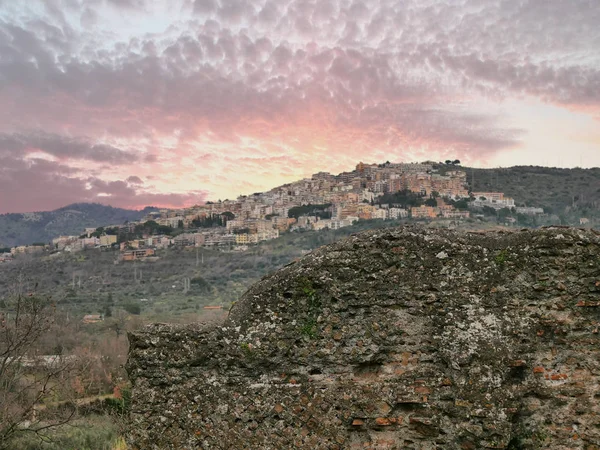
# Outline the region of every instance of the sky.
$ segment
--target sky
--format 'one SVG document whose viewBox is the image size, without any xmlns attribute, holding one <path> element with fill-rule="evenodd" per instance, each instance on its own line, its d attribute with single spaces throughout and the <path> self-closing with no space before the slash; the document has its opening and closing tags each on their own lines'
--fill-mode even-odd
<svg viewBox="0 0 600 450">
<path fill-rule="evenodd" d="M 8 0 L 0 0 L 0 213 L 50 210 L 76 202 L 96 202 L 129 208 L 152 206 L 180 207 L 262 191 L 324 171 L 336 173 L 353 169 L 360 160 L 367 163 L 460 159 L 463 164 L 484 167 L 539 165 L 562 167 L 600 167 L 600 1 L 594 0 Z"/>
</svg>

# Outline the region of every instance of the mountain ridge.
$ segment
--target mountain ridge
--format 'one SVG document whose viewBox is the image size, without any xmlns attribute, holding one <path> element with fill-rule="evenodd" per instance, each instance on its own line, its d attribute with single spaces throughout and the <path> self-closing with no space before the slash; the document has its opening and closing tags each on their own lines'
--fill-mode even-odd
<svg viewBox="0 0 600 450">
<path fill-rule="evenodd" d="M 581 214 L 597 216 L 600 210 L 600 168 L 564 168 L 537 166 L 516 166 L 505 168 L 477 168 L 440 163 L 429 161 L 441 174 L 449 170 L 461 170 L 466 172 L 469 185 L 473 191 L 491 191 L 504 192 L 508 197 L 513 197 L 518 205 L 542 207 L 549 213 L 566 216 L 575 209 Z M 75 203 L 50 211 L 43 211 L 20 213 L 8 213 L 0 215 L 0 248 L 48 241 L 60 235 L 76 235 L 81 233 L 83 228 L 104 226 L 139 220 L 151 211 L 156 211 L 157 207 L 147 206 L 140 210 L 123 209 L 97 203 Z M 270 189 L 275 189 L 295 182 L 291 182 Z M 35 226 L 41 222 L 45 226 Z M 25 226 L 18 226 L 22 222 Z"/>
<path fill-rule="evenodd" d="M 97 227 L 109 224 L 118 224 L 128 221 L 134 221 L 139 220 L 149 212 L 157 210 L 157 208 L 150 206 L 140 210 L 131 210 L 104 205 L 97 203 L 82 203 L 71 204 L 51 211 L 40 211 L 21 213 L 8 213 L 0 215 L 0 247 L 9 247 L 17 245 L 27 245 L 36 242 L 48 242 L 59 235 L 76 235 L 80 234 L 85 227 Z"/>
</svg>

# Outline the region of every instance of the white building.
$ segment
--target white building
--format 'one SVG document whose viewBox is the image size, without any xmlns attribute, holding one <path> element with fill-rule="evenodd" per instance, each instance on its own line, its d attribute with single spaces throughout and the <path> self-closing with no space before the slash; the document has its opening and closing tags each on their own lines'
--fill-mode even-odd
<svg viewBox="0 0 600 450">
<path fill-rule="evenodd" d="M 388 219 L 393 220 L 399 219 L 402 218 L 407 218 L 409 214 L 408 210 L 400 208 L 389 208 L 387 212 L 388 212 Z"/>
<path fill-rule="evenodd" d="M 535 215 L 544 214 L 544 212 L 543 208 L 529 207 L 517 207 L 516 210 L 517 213 L 528 215 Z"/>
</svg>

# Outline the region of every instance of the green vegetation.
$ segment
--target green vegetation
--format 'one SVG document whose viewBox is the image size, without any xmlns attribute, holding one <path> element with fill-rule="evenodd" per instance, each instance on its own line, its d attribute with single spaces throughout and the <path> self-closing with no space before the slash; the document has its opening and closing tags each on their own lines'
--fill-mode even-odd
<svg viewBox="0 0 600 450">
<path fill-rule="evenodd" d="M 255 355 L 252 350 L 252 346 L 248 343 L 241 343 L 240 345 L 240 349 L 241 349 L 245 357 L 249 359 L 254 359 Z"/>
<path fill-rule="evenodd" d="M 366 220 L 338 230 L 312 231 L 287 233 L 275 240 L 263 242 L 244 252 L 223 252 L 201 248 L 197 257 L 195 248 L 173 248 L 157 251 L 158 260 L 143 262 L 123 262 L 115 264 L 119 251 L 103 251 L 91 249 L 76 253 L 65 253 L 53 255 L 21 255 L 13 263 L 0 265 L 0 298 L 6 295 L 13 280 L 21 273 L 31 274 L 31 285 L 37 284 L 37 292 L 51 295 L 59 311 L 70 315 L 71 320 L 79 321 L 87 314 L 106 314 L 105 322 L 86 325 L 85 330 L 95 333 L 114 321 L 120 314 L 133 315 L 145 321 L 164 321 L 187 322 L 197 320 L 203 313 L 202 307 L 208 305 L 222 305 L 225 310 L 244 293 L 247 288 L 267 274 L 302 256 L 306 252 L 362 230 L 397 226 L 407 221 Z M 140 306 L 140 316 L 136 316 L 137 309 L 131 305 Z M 189 288 L 185 289 L 185 279 L 190 279 Z"/>
<path fill-rule="evenodd" d="M 507 259 L 508 255 L 508 253 L 506 249 L 503 249 L 497 253 L 494 260 L 496 264 L 500 266 L 504 265 Z"/>
<path fill-rule="evenodd" d="M 226 222 L 235 218 L 234 214 L 229 212 L 222 214 L 214 214 L 210 216 L 204 217 L 199 217 L 193 220 L 192 223 L 193 226 L 199 228 L 203 228 L 220 227 L 225 226 Z"/>
<path fill-rule="evenodd" d="M 313 339 L 317 337 L 317 324 L 316 319 L 312 318 L 308 318 L 303 324 L 300 331 L 302 335 L 308 337 L 309 339 Z"/>
<path fill-rule="evenodd" d="M 288 218 L 296 218 L 306 215 L 310 215 L 319 217 L 323 219 L 327 219 L 331 218 L 331 204 L 312 205 L 310 203 L 309 205 L 299 206 L 290 208 L 288 212 Z"/>
<path fill-rule="evenodd" d="M 123 309 L 129 313 L 135 315 L 140 315 L 141 313 L 141 306 L 138 304 L 128 303 L 123 306 Z"/>
<path fill-rule="evenodd" d="M 164 225 L 160 225 L 155 221 L 150 220 L 145 222 L 142 224 L 136 225 L 133 232 L 133 236 L 124 236 L 119 238 L 120 241 L 132 239 L 135 237 L 140 237 L 145 234 L 151 235 L 166 234 L 173 234 L 173 228 L 169 226 Z M 121 233 L 115 233 L 118 235 Z"/>
<path fill-rule="evenodd" d="M 322 303 L 311 281 L 307 278 L 300 278 L 298 282 L 300 292 L 297 300 L 305 301 L 307 305 L 307 316 L 308 316 L 301 326 L 300 333 L 310 339 L 315 339 L 318 335 L 317 319 L 321 311 Z"/>
<path fill-rule="evenodd" d="M 579 217 L 600 217 L 600 168 L 585 169 L 577 168 L 570 169 L 530 166 L 519 166 L 508 168 L 484 169 L 465 168 L 473 192 L 495 191 L 504 192 L 506 196 L 514 198 L 517 206 L 543 207 L 546 213 L 560 215 L 565 223 L 576 223 Z M 474 187 L 472 184 L 474 178 Z"/>
<path fill-rule="evenodd" d="M 375 201 L 379 204 L 385 204 L 394 205 L 403 208 L 408 208 L 421 206 L 425 203 L 425 199 L 420 195 L 416 193 L 406 190 L 402 190 L 394 193 L 388 193 L 381 196 Z"/>
</svg>

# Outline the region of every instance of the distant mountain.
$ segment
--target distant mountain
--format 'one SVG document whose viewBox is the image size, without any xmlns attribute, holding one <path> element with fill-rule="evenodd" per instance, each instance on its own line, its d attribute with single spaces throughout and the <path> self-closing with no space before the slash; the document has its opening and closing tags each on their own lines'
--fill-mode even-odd
<svg viewBox="0 0 600 450">
<path fill-rule="evenodd" d="M 96 227 L 108 225 L 121 224 L 127 221 L 135 221 L 139 220 L 151 211 L 157 211 L 155 207 L 147 207 L 140 211 L 123 209 L 92 203 L 76 203 L 53 211 L 25 213 L 12 213 L 0 215 L 0 247 L 11 247 L 17 245 L 24 245 L 39 242 L 47 243 L 52 239 L 61 235 L 81 235 L 85 227 Z"/>
</svg>

